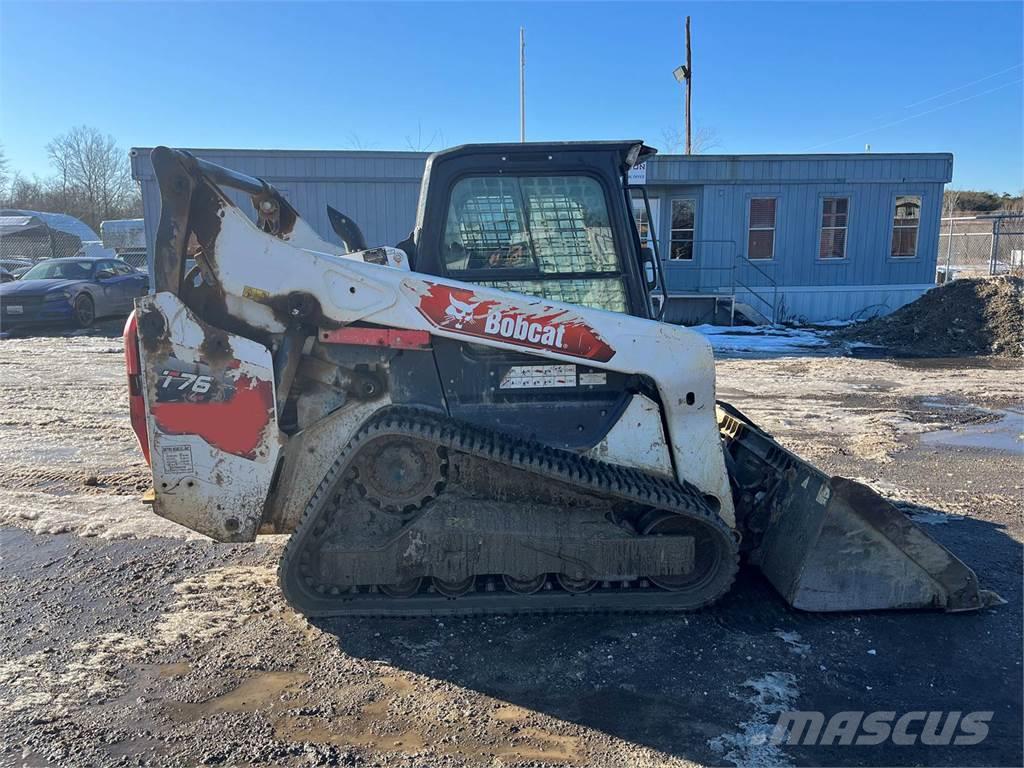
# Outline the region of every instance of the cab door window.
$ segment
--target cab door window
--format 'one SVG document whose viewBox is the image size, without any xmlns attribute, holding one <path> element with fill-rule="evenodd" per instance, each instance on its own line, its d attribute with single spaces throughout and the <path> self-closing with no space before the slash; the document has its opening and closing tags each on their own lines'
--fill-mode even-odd
<svg viewBox="0 0 1024 768">
<path fill-rule="evenodd" d="M 603 188 L 594 178 L 582 176 L 470 177 L 459 180 L 452 189 L 444 235 L 443 252 L 447 273 L 460 279 L 555 300 L 619 312 L 627 311 L 625 287 Z"/>
</svg>

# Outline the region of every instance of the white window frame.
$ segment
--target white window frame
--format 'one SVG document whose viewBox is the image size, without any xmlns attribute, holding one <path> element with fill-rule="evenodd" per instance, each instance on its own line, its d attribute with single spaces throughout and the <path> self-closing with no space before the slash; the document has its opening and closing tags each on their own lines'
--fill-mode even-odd
<svg viewBox="0 0 1024 768">
<path fill-rule="evenodd" d="M 890 218 L 891 224 L 889 258 L 898 261 L 905 261 L 918 258 L 920 245 L 921 214 L 923 210 L 924 195 L 917 193 L 897 193 L 892 196 L 890 210 Z M 896 209 L 900 198 L 917 198 L 919 213 L 914 225 L 896 225 Z M 892 252 L 897 229 L 915 229 L 914 254 L 896 254 Z"/>
<path fill-rule="evenodd" d="M 763 195 L 751 194 L 747 200 L 747 233 L 744 250 L 747 260 L 761 263 L 774 261 L 776 257 L 776 248 L 780 197 L 776 195 Z M 755 200 L 775 200 L 773 223 L 773 227 L 752 227 L 752 205 Z M 772 230 L 771 256 L 766 258 L 762 257 L 752 257 L 750 253 L 750 232 L 755 231 L 767 231 Z"/>
<path fill-rule="evenodd" d="M 850 214 L 852 203 L 850 196 L 846 194 L 825 194 L 820 197 L 819 214 L 819 233 L 817 255 L 819 261 L 830 263 L 841 262 L 847 260 L 848 250 Z M 825 226 L 824 222 L 825 212 L 825 204 L 827 200 L 841 200 L 846 200 L 846 223 L 843 227 L 831 226 Z M 843 247 L 843 252 L 841 256 L 822 256 L 821 251 L 822 238 L 825 230 L 844 230 Z"/>
<path fill-rule="evenodd" d="M 696 196 L 675 196 L 670 199 L 669 214 L 669 234 L 667 256 L 667 261 L 679 264 L 693 264 L 696 260 L 696 228 L 698 216 L 698 204 Z M 672 207 L 677 202 L 688 202 L 692 205 L 693 213 L 693 228 L 673 228 L 673 214 Z M 691 253 L 690 258 L 674 258 L 673 253 L 674 232 L 691 232 Z"/>
<path fill-rule="evenodd" d="M 642 231 L 641 217 L 646 217 L 647 212 L 644 203 L 643 197 L 631 197 L 632 212 L 640 239 L 641 247 L 653 248 L 654 239 L 658 232 L 659 218 L 660 220 L 659 210 L 660 198 L 649 197 L 650 208 L 652 221 L 647 223 L 647 232 L 646 239 Z"/>
</svg>

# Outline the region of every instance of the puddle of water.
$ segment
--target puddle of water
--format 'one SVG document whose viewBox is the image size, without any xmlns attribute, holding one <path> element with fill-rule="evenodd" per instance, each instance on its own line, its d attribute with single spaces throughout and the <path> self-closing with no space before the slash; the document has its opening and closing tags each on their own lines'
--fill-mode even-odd
<svg viewBox="0 0 1024 768">
<path fill-rule="evenodd" d="M 388 715 L 388 705 L 397 698 L 409 695 L 415 689 L 411 681 L 396 675 L 379 678 L 386 688 L 385 696 L 362 705 L 357 716 L 331 719 L 321 716 L 298 716 L 283 714 L 272 721 L 275 737 L 281 740 L 373 748 L 382 752 L 416 753 L 429 747 L 439 753 L 490 763 L 496 758 L 509 760 L 571 765 L 586 763 L 586 751 L 580 738 L 573 736 L 556 734 L 537 727 L 520 727 L 520 723 L 531 714 L 530 710 L 503 702 L 492 711 L 493 725 L 487 728 L 491 738 L 479 740 L 470 735 L 463 720 L 439 721 L 432 727 L 430 741 L 426 738 L 422 729 L 400 715 Z"/>
<path fill-rule="evenodd" d="M 916 358 L 899 357 L 888 361 L 894 364 L 907 369 L 916 370 L 982 369 L 1005 370 L 1021 370 L 1024 366 L 1020 359 L 1002 357 L 986 356 L 973 356 L 971 357 Z"/>
<path fill-rule="evenodd" d="M 944 429 L 924 434 L 921 439 L 924 444 L 963 448 L 974 448 L 1017 453 L 1024 453 L 1024 411 L 1007 409 L 992 412 L 999 416 L 998 420 L 986 423 L 969 425 L 958 429 Z"/>
<path fill-rule="evenodd" d="M 538 761 L 562 763 L 577 763 L 582 762 L 583 758 L 579 739 L 575 737 L 558 735 L 536 728 L 524 728 L 519 733 L 523 737 L 531 740 L 540 746 L 518 746 L 510 745 L 498 747 L 494 752 L 495 756 L 501 758 L 510 758 L 526 761 Z"/>
<path fill-rule="evenodd" d="M 273 724 L 277 738 L 293 741 L 306 741 L 343 746 L 377 747 L 386 751 L 415 752 L 425 748 L 426 742 L 422 733 L 412 727 L 394 729 L 394 723 L 389 723 L 388 712 L 389 706 L 396 696 L 401 697 L 413 690 L 413 684 L 409 680 L 396 676 L 386 676 L 379 679 L 386 689 L 384 696 L 363 705 L 357 717 L 333 720 L 317 716 L 283 716 L 276 719 Z M 379 732 L 383 723 L 385 733 Z"/>
<path fill-rule="evenodd" d="M 502 722 L 513 723 L 524 720 L 531 714 L 527 709 L 514 705 L 507 705 L 496 710 L 492 713 L 492 717 Z"/>
<path fill-rule="evenodd" d="M 170 663 L 157 665 L 158 671 L 159 678 L 170 678 L 182 676 L 188 674 L 191 670 L 191 664 L 182 662 L 180 663 Z"/>
<path fill-rule="evenodd" d="M 426 740 L 420 732 L 414 729 L 409 729 L 395 733 L 375 734 L 371 728 L 371 721 L 363 721 L 362 727 L 352 727 L 357 724 L 350 720 L 328 720 L 324 718 L 296 717 L 286 716 L 275 721 L 273 725 L 276 739 L 299 743 L 308 742 L 341 746 L 372 747 L 385 751 L 418 752 L 426 747 Z M 368 714 L 366 707 L 362 709 L 363 716 Z"/>
<path fill-rule="evenodd" d="M 195 703 L 179 703 L 175 705 L 179 717 L 188 720 L 195 720 L 220 712 L 253 712 L 266 709 L 276 702 L 285 690 L 310 679 L 307 674 L 292 672 L 268 672 L 246 680 L 231 691 L 203 702 Z"/>
<path fill-rule="evenodd" d="M 398 694 L 404 694 L 412 691 L 413 687 L 412 683 L 404 678 L 393 676 L 380 677 L 380 681 L 388 688 Z"/>
</svg>

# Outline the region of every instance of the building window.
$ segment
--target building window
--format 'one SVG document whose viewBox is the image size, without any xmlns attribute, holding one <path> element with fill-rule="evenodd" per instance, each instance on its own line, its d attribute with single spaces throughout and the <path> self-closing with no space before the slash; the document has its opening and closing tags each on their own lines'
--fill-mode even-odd
<svg viewBox="0 0 1024 768">
<path fill-rule="evenodd" d="M 843 259 L 846 255 L 847 227 L 849 199 L 844 197 L 827 197 L 823 199 L 821 229 L 819 243 L 819 259 Z"/>
<path fill-rule="evenodd" d="M 750 203 L 749 230 L 748 235 L 748 258 L 753 260 L 758 259 L 772 259 L 774 256 L 777 198 L 751 198 Z"/>
<path fill-rule="evenodd" d="M 891 256 L 900 258 L 915 257 L 917 249 L 918 230 L 920 219 L 921 197 L 901 195 L 896 197 L 895 202 Z"/>
<path fill-rule="evenodd" d="M 653 223 L 648 221 L 647 208 L 643 196 L 633 196 L 631 200 L 634 218 L 642 247 L 652 247 L 659 220 L 659 213 L 658 209 L 660 201 L 656 198 L 649 201 Z M 638 195 L 641 193 L 633 193 Z"/>
<path fill-rule="evenodd" d="M 689 198 L 671 200 L 671 215 L 670 259 L 688 261 L 693 260 L 694 252 L 695 219 L 696 203 L 695 199 Z"/>
</svg>

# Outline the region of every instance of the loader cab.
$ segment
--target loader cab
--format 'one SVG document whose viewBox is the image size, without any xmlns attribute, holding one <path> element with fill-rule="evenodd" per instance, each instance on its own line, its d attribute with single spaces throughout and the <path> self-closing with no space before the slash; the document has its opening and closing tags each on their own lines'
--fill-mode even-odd
<svg viewBox="0 0 1024 768">
<path fill-rule="evenodd" d="M 561 302 L 646 318 L 652 317 L 640 244 L 624 179 L 630 167 L 655 152 L 638 142 L 467 145 L 434 154 L 428 160 L 422 185 L 411 259 L 414 271 Z M 590 369 L 583 365 L 549 364 L 527 354 L 438 337 L 433 340 L 434 355 L 445 401 L 453 417 L 567 449 L 587 450 L 603 438 L 642 386 L 633 376 Z"/>
<path fill-rule="evenodd" d="M 642 253 L 623 180 L 630 167 L 655 152 L 638 141 L 465 145 L 434 154 L 428 160 L 422 184 L 415 236 L 414 270 L 558 301 L 642 317 L 651 317 Z"/>
</svg>

